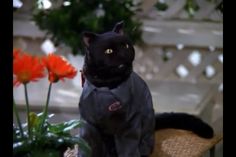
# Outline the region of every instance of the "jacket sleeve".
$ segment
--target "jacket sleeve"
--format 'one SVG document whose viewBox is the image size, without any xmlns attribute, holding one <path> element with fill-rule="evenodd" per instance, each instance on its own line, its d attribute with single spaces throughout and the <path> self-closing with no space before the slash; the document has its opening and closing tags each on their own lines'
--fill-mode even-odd
<svg viewBox="0 0 236 157">
<path fill-rule="evenodd" d="M 152 97 L 149 89 L 147 85 L 145 86 L 144 87 L 143 94 L 142 98 L 144 98 L 141 105 L 142 106 L 141 115 L 141 135 L 140 150 L 140 154 L 146 156 L 144 155 L 148 156 L 152 153 L 154 145 L 155 124 L 155 112 L 153 108 L 153 106 Z"/>
</svg>

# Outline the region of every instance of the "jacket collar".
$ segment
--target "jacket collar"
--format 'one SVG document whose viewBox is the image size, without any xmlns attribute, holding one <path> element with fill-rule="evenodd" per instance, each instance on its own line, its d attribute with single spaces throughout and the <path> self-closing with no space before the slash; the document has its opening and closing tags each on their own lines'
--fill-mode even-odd
<svg viewBox="0 0 236 157">
<path fill-rule="evenodd" d="M 131 76 L 133 75 L 130 75 L 130 76 L 127 80 L 123 82 L 115 88 L 111 89 L 110 89 L 107 87 L 97 87 L 95 86 L 90 82 L 86 79 L 84 84 L 83 91 L 83 99 L 86 99 L 92 91 L 96 90 L 100 91 L 98 90 L 104 90 L 109 91 L 114 94 L 114 96 L 118 98 L 118 99 L 124 103 L 129 101 L 131 92 L 131 87 L 132 83 L 130 82 L 131 80 Z"/>
</svg>

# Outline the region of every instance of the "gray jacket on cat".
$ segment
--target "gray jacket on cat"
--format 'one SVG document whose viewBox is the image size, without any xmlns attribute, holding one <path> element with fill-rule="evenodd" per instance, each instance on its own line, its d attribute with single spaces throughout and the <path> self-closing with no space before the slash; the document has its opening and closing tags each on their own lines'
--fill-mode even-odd
<svg viewBox="0 0 236 157">
<path fill-rule="evenodd" d="M 79 105 L 80 114 L 82 119 L 86 121 L 86 124 L 80 131 L 81 136 L 88 142 L 92 149 L 92 157 L 137 157 L 150 155 L 153 149 L 154 143 L 154 136 L 155 118 L 151 94 L 147 85 L 135 72 L 132 72 L 128 79 L 117 87 L 113 89 L 109 89 L 105 87 L 97 88 L 86 79 L 85 82 Z"/>
</svg>

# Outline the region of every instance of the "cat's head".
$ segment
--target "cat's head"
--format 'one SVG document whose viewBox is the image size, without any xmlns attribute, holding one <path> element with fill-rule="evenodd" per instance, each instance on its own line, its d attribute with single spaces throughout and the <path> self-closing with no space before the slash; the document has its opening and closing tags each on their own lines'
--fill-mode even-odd
<svg viewBox="0 0 236 157">
<path fill-rule="evenodd" d="M 83 41 L 86 48 L 85 58 L 84 71 L 86 78 L 97 86 L 110 86 L 110 84 L 117 84 L 123 81 L 128 77 L 132 70 L 132 63 L 134 59 L 135 55 L 134 49 L 132 43 L 126 35 L 125 37 L 123 26 L 123 22 L 118 22 L 111 31 L 102 34 L 98 34 L 90 32 L 83 32 Z"/>
</svg>

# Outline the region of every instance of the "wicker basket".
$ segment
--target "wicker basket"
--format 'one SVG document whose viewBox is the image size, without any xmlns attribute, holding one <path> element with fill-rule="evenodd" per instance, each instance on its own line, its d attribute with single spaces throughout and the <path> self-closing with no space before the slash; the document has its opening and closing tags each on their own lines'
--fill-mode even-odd
<svg viewBox="0 0 236 157">
<path fill-rule="evenodd" d="M 222 135 L 215 135 L 212 139 L 208 139 L 202 138 L 193 133 L 189 131 L 174 129 L 164 129 L 156 132 L 155 137 L 155 146 L 154 151 L 151 157 L 199 157 L 203 156 L 204 153 L 214 147 L 217 143 L 221 141 L 223 137 Z"/>
</svg>

